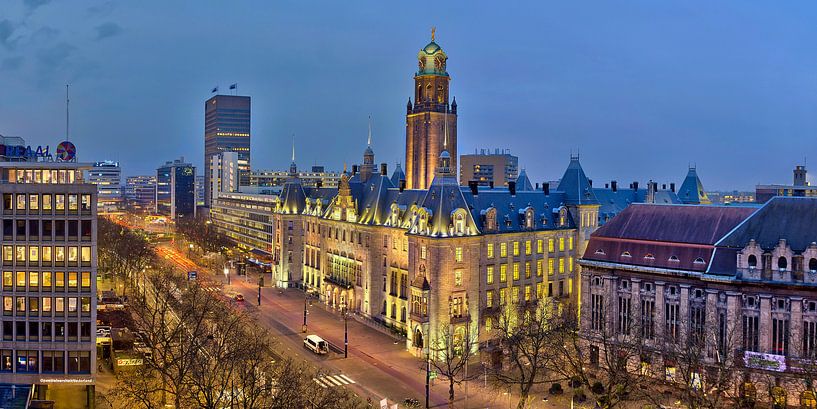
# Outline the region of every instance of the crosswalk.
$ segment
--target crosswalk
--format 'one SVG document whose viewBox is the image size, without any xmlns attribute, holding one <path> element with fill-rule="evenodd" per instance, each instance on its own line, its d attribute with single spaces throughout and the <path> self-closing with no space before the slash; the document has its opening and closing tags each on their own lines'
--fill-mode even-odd
<svg viewBox="0 0 817 409">
<path fill-rule="evenodd" d="M 357 383 L 347 376 L 342 374 L 338 375 L 326 375 L 318 377 L 313 379 L 317 384 L 324 388 L 333 387 Z"/>
<path fill-rule="evenodd" d="M 221 291 L 221 289 L 217 287 L 201 287 L 201 290 L 208 292 L 217 292 Z"/>
</svg>

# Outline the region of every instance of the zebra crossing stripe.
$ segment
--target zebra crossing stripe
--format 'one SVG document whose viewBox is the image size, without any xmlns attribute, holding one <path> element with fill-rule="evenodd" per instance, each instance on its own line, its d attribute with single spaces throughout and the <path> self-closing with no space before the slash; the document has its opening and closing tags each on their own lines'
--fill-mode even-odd
<svg viewBox="0 0 817 409">
<path fill-rule="evenodd" d="M 346 381 L 346 384 L 351 384 L 355 383 L 355 381 L 345 375 L 341 374 L 340 373 L 339 377 Z"/>
<path fill-rule="evenodd" d="M 313 378 L 314 381 L 322 387 L 325 388 L 337 386 L 344 386 L 342 385 L 357 383 L 347 376 L 342 374 L 337 375 L 328 375 L 317 378 Z"/>
</svg>

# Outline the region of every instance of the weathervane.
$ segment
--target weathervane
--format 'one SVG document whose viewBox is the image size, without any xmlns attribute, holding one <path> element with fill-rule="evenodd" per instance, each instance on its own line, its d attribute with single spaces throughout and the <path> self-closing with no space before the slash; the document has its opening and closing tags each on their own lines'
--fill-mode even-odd
<svg viewBox="0 0 817 409">
<path fill-rule="evenodd" d="M 436 27 L 432 27 L 431 30 L 431 41 L 434 42 L 435 40 L 435 35 Z"/>
</svg>

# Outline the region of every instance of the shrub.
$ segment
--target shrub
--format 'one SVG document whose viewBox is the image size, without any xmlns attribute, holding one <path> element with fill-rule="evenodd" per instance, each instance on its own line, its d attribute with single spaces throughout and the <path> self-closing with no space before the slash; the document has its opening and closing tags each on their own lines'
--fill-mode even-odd
<svg viewBox="0 0 817 409">
<path fill-rule="evenodd" d="M 560 383 L 553 383 L 549 389 L 549 393 L 552 395 L 560 395 L 564 392 Z"/>
</svg>

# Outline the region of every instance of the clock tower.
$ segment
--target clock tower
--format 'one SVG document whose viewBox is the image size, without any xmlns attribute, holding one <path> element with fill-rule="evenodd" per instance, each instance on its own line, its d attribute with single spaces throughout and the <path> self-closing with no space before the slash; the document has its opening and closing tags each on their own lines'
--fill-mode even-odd
<svg viewBox="0 0 817 409">
<path fill-rule="evenodd" d="M 415 87 L 414 104 L 410 98 L 407 105 L 406 124 L 406 187 L 410 189 L 427 189 L 431 184 L 442 151 L 447 149 L 451 158 L 451 167 L 456 175 L 457 163 L 457 106 L 455 98 L 449 105 L 449 87 L 450 77 L 446 70 L 447 56 L 435 41 L 435 30 L 432 29 L 431 42 L 418 52 L 418 70 L 415 75 Z"/>
</svg>

